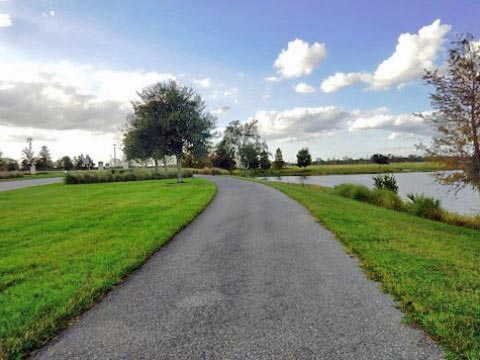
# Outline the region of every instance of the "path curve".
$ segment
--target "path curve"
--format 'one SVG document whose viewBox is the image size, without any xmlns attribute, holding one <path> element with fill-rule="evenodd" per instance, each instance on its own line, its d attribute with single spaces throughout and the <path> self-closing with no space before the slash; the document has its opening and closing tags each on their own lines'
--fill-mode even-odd
<svg viewBox="0 0 480 360">
<path fill-rule="evenodd" d="M 340 245 L 328 231 L 324 230 L 302 206 L 276 190 L 261 184 L 223 177 L 209 177 L 218 185 L 218 193 L 208 208 L 189 226 L 94 308 L 82 315 L 77 322 L 37 354 L 38 359 L 302 359 L 440 359 L 444 356 L 437 346 L 421 332 L 401 323 L 402 315 L 388 296 L 381 292 L 378 285 L 366 279 L 354 259 L 345 254 Z"/>
<path fill-rule="evenodd" d="M 31 179 L 7 181 L 0 182 L 0 191 L 11 190 L 34 186 L 51 184 L 55 183 L 59 183 L 63 181 L 64 177 L 58 177 L 54 178 Z"/>
</svg>

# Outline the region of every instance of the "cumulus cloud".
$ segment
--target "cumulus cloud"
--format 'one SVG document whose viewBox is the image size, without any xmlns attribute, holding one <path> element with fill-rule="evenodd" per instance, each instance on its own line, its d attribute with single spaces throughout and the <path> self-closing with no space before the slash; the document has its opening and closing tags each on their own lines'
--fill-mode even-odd
<svg viewBox="0 0 480 360">
<path fill-rule="evenodd" d="M 0 13 L 0 28 L 8 27 L 12 26 L 12 20 L 10 14 L 4 13 Z"/>
<path fill-rule="evenodd" d="M 127 113 L 130 109 L 129 101 L 136 98 L 136 92 L 146 86 L 155 82 L 175 78 L 174 75 L 139 71 L 126 72 L 97 69 L 90 65 L 77 64 L 65 61 L 51 64 L 46 64 L 30 62 L 0 61 L 0 124 L 20 127 L 20 126 L 45 129 L 81 129 L 102 132 L 109 132 L 117 130 L 123 125 Z"/>
<path fill-rule="evenodd" d="M 326 56 L 327 52 L 325 44 L 316 42 L 311 45 L 307 42 L 300 39 L 296 39 L 289 42 L 286 49 L 282 49 L 274 63 L 277 72 L 277 76 L 272 76 L 265 79 L 268 81 L 279 81 L 279 80 L 295 78 L 311 74 Z"/>
<path fill-rule="evenodd" d="M 401 34 L 398 39 L 395 51 L 391 56 L 378 65 L 373 74 L 368 74 L 363 72 L 343 73 L 339 72 L 323 81 L 321 87 L 324 92 L 332 92 L 353 84 L 359 82 L 363 82 L 368 85 L 367 89 L 378 91 L 383 90 L 387 90 L 392 86 L 401 87 L 421 77 L 425 69 L 431 69 L 435 67 L 438 56 L 440 54 L 446 35 L 450 30 L 452 26 L 445 24 L 441 24 L 441 20 L 437 19 L 432 24 L 422 27 L 417 34 L 405 33 Z"/>
<path fill-rule="evenodd" d="M 299 93 L 311 93 L 315 92 L 315 91 L 314 87 L 310 85 L 303 82 L 300 83 L 294 86 L 294 90 Z"/>
<path fill-rule="evenodd" d="M 291 141 L 297 141 L 317 138 L 331 131 L 341 128 L 344 123 L 350 116 L 349 112 L 338 108 L 334 106 L 328 106 L 326 107 L 298 107 L 283 111 L 259 111 L 255 114 L 254 118 L 258 120 L 259 132 L 268 140 Z"/>
<path fill-rule="evenodd" d="M 329 77 L 321 83 L 321 90 L 327 93 L 334 92 L 342 88 L 353 85 L 355 83 L 361 81 L 369 83 L 372 79 L 372 75 L 365 73 L 347 73 L 338 72 L 333 75 Z"/>
<path fill-rule="evenodd" d="M 389 109 L 383 107 L 371 111 L 363 112 L 359 112 L 349 121 L 348 125 L 349 131 L 368 130 L 374 129 L 390 131 L 394 132 L 390 135 L 390 139 L 399 138 L 401 133 L 403 137 L 409 134 L 424 136 L 432 134 L 432 128 L 422 120 L 423 119 L 412 114 L 392 114 Z"/>
<path fill-rule="evenodd" d="M 209 88 L 211 85 L 211 79 L 209 78 L 205 78 L 203 79 L 193 79 L 193 82 L 194 84 L 203 88 Z"/>
<path fill-rule="evenodd" d="M 223 114 L 229 111 L 232 108 L 229 106 L 221 106 L 219 107 L 212 112 L 215 114 Z"/>
<path fill-rule="evenodd" d="M 337 131 L 343 130 L 354 131 L 381 130 L 391 132 L 390 140 L 405 139 L 411 137 L 428 136 L 432 135 L 432 129 L 420 118 L 416 117 L 412 114 L 394 114 L 386 107 L 370 110 L 348 110 L 332 106 L 322 107 L 298 107 L 282 111 L 258 111 L 252 119 L 257 119 L 260 133 L 265 139 L 284 142 L 293 141 L 307 141 L 317 139 L 323 136 L 330 135 Z"/>
</svg>

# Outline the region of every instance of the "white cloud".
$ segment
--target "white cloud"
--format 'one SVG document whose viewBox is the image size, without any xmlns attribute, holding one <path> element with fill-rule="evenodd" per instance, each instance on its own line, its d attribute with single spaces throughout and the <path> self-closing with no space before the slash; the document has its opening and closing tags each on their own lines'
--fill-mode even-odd
<svg viewBox="0 0 480 360">
<path fill-rule="evenodd" d="M 49 10 L 48 12 L 44 12 L 43 11 L 42 16 L 47 17 L 54 17 L 55 15 L 55 11 L 53 10 Z"/>
<path fill-rule="evenodd" d="M 194 84 L 203 88 L 209 88 L 211 85 L 211 80 L 210 78 L 206 78 L 204 79 L 193 79 L 193 82 Z"/>
<path fill-rule="evenodd" d="M 0 13 L 0 28 L 8 27 L 12 26 L 12 20 L 10 14 L 4 13 Z"/>
<path fill-rule="evenodd" d="M 332 106 L 325 107 L 315 107 L 311 108 L 303 107 L 298 107 L 283 111 L 259 111 L 255 114 L 254 118 L 258 120 L 259 132 L 268 140 L 291 141 L 297 141 L 317 138 L 334 130 L 342 127 L 342 125 L 350 116 L 349 112 Z"/>
<path fill-rule="evenodd" d="M 229 106 L 221 106 L 219 107 L 212 112 L 215 114 L 223 114 L 229 111 L 232 108 Z"/>
<path fill-rule="evenodd" d="M 311 74 L 326 56 L 327 52 L 325 44 L 316 42 L 311 45 L 307 42 L 300 39 L 296 39 L 289 42 L 286 49 L 282 49 L 274 63 L 278 76 L 277 78 L 273 76 L 266 79 L 268 81 L 278 81 L 278 80 L 295 78 Z"/>
<path fill-rule="evenodd" d="M 176 78 L 172 75 L 154 72 L 101 70 L 89 65 L 77 64 L 65 61 L 47 64 L 33 62 L 0 60 L 0 124 L 19 127 L 23 126 L 42 129 L 86 129 L 99 132 L 108 132 L 117 131 L 124 124 L 126 113 L 131 109 L 129 101 L 136 98 L 136 92 L 146 86 L 156 82 Z"/>
<path fill-rule="evenodd" d="M 394 132 L 390 135 L 390 139 L 399 138 L 401 133 L 403 137 L 407 134 L 413 134 L 422 136 L 431 135 L 432 133 L 432 128 L 421 118 L 412 114 L 392 114 L 389 109 L 383 107 L 374 110 L 357 114 L 353 119 L 349 121 L 348 127 L 350 131 L 366 130 L 370 130 L 374 129 L 379 130 L 384 130 Z"/>
<path fill-rule="evenodd" d="M 294 90 L 299 93 L 311 93 L 315 92 L 315 91 L 314 87 L 310 85 L 303 82 L 300 83 L 294 86 Z"/>
<path fill-rule="evenodd" d="M 356 72 L 350 73 L 337 73 L 323 81 L 321 86 L 323 91 L 328 92 L 332 92 L 360 81 L 368 84 L 368 89 L 378 91 L 383 90 L 387 90 L 392 86 L 396 86 L 400 88 L 407 84 L 416 80 L 422 76 L 425 69 L 431 69 L 435 67 L 437 59 L 442 49 L 446 34 L 450 31 L 451 26 L 446 24 L 441 24 L 441 20 L 437 19 L 432 24 L 422 27 L 417 34 L 404 33 L 399 36 L 395 51 L 391 56 L 378 65 L 373 74 L 361 73 Z"/>
<path fill-rule="evenodd" d="M 341 72 L 338 72 L 333 75 L 329 77 L 321 83 L 321 87 L 322 91 L 328 93 L 336 91 L 344 87 L 350 86 L 357 82 L 361 81 L 366 82 L 370 82 L 372 77 L 369 73 L 350 73 L 346 74 Z"/>
</svg>

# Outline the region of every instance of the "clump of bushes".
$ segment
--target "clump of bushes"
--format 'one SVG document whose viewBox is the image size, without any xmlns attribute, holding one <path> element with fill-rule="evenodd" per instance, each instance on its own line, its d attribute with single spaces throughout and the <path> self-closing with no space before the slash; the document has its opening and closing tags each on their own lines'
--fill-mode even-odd
<svg viewBox="0 0 480 360">
<path fill-rule="evenodd" d="M 349 198 L 383 207 L 390 209 L 399 210 L 403 209 L 405 205 L 404 201 L 394 192 L 388 190 L 378 189 L 370 189 L 364 185 L 348 184 L 340 184 L 342 185 L 335 186 L 333 191 L 338 195 Z"/>
<path fill-rule="evenodd" d="M 342 184 L 334 187 L 333 192 L 338 195 L 389 209 L 400 211 L 424 218 L 460 226 L 468 227 L 476 229 L 480 229 L 480 215 L 474 216 L 461 215 L 448 212 L 442 208 L 440 200 L 423 195 L 413 194 L 407 194 L 407 201 L 404 201 L 399 195 L 392 191 L 383 189 L 370 189 L 364 185 L 348 184 Z"/>
<path fill-rule="evenodd" d="M 193 174 L 212 175 L 228 175 L 230 174 L 228 170 L 223 169 L 219 168 L 214 168 L 216 167 L 210 168 L 206 167 L 202 169 L 192 168 L 194 169 L 189 169 Z"/>
<path fill-rule="evenodd" d="M 65 184 L 79 184 L 98 183 L 113 182 L 134 181 L 147 180 L 170 179 L 177 177 L 177 173 L 173 171 L 167 172 L 145 171 L 138 171 L 133 170 L 129 171 L 103 172 L 95 171 L 97 172 L 86 172 L 70 173 L 65 176 Z M 192 172 L 187 170 L 183 170 L 182 173 L 185 178 L 193 176 Z"/>
<path fill-rule="evenodd" d="M 21 173 L 17 172 L 0 172 L 0 179 L 9 179 L 18 178 L 22 178 L 25 176 Z"/>
<path fill-rule="evenodd" d="M 441 206 L 440 200 L 425 196 L 421 193 L 420 195 L 411 193 L 406 196 L 411 201 L 407 205 L 406 210 L 414 215 L 434 220 L 441 220 L 444 216 L 445 212 Z"/>
<path fill-rule="evenodd" d="M 395 177 L 391 174 L 384 174 L 382 175 L 378 175 L 374 177 L 373 176 L 374 184 L 375 188 L 384 190 L 388 190 L 393 192 L 398 193 L 398 185 Z"/>
</svg>

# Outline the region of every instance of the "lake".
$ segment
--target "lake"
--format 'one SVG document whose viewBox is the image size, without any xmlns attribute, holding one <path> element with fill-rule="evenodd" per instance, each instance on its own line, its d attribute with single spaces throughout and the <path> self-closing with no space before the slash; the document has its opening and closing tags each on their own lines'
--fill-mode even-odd
<svg viewBox="0 0 480 360">
<path fill-rule="evenodd" d="M 480 195 L 470 187 L 462 189 L 458 192 L 452 191 L 450 186 L 437 183 L 432 173 L 422 172 L 414 173 L 401 173 L 395 174 L 399 188 L 399 195 L 405 198 L 408 193 L 424 194 L 441 200 L 442 205 L 446 210 L 462 214 L 476 214 L 480 213 Z M 300 177 L 302 176 L 291 176 L 273 177 L 261 178 L 273 181 L 280 181 L 290 183 L 297 183 L 312 184 L 331 187 L 344 183 L 361 184 L 369 187 L 373 187 L 373 177 L 377 175 L 367 174 L 357 174 L 355 175 L 334 175 L 312 176 Z"/>
</svg>

